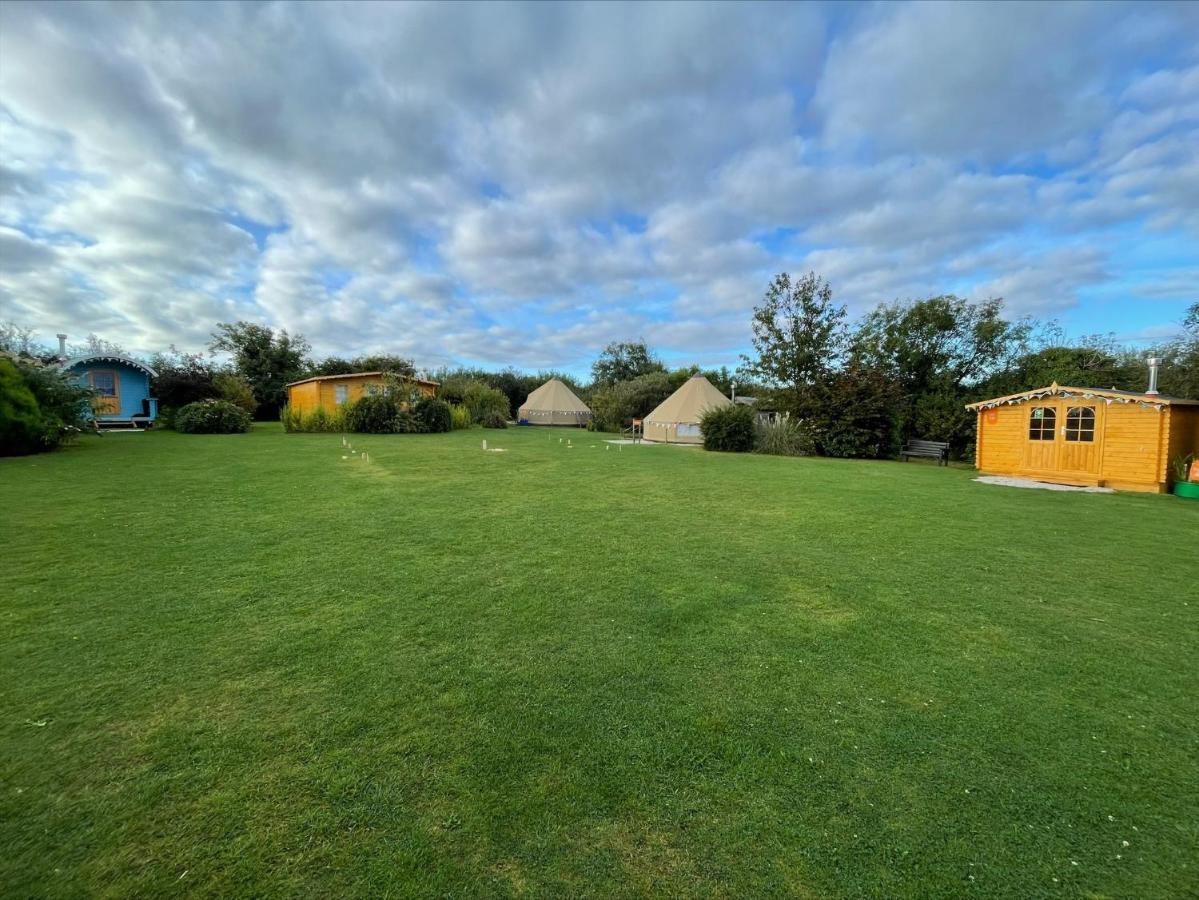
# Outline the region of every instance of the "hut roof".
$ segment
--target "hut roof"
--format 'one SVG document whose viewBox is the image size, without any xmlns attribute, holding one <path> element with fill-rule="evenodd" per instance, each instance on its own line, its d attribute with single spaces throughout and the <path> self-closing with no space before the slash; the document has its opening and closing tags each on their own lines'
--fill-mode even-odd
<svg viewBox="0 0 1199 900">
<path fill-rule="evenodd" d="M 382 371 L 370 371 L 368 372 L 359 372 L 322 376 L 315 376 L 288 383 L 285 387 L 290 387 L 311 382 L 330 381 L 355 378 L 381 376 L 388 374 Z M 439 386 L 439 382 L 395 373 L 411 382 L 435 387 Z"/>
<path fill-rule="evenodd" d="M 1199 405 L 1199 401 L 1172 397 L 1165 395 L 1151 395 L 1140 392 L 1109 389 L 1061 386 L 1054 382 L 1050 386 L 968 404 L 965 408 L 973 410 L 992 409 L 1003 405 L 1016 404 L 1032 400 L 1058 397 L 1084 399 L 1101 399 L 1109 404 L 1113 402 L 1126 403 L 1138 403 L 1143 406 L 1159 409 L 1164 406 L 1177 405 Z"/>
<path fill-rule="evenodd" d="M 79 365 L 95 363 L 114 363 L 123 364 L 141 371 L 152 377 L 157 377 L 157 372 L 145 363 L 133 358 L 119 354 L 102 353 L 100 354 L 88 354 L 68 359 L 61 363 L 61 368 L 65 370 Z"/>
</svg>

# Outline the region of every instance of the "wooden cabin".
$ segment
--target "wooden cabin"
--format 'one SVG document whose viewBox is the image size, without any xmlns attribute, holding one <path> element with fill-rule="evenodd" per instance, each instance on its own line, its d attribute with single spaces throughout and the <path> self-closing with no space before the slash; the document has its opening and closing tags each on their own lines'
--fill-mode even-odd
<svg viewBox="0 0 1199 900">
<path fill-rule="evenodd" d="M 293 411 L 308 414 L 319 408 L 331 413 L 339 406 L 359 399 L 364 396 L 383 393 L 386 386 L 385 372 L 363 372 L 338 375 L 312 377 L 288 384 L 288 404 Z M 423 396 L 434 396 L 438 382 L 415 378 L 405 379 L 417 388 Z"/>
<path fill-rule="evenodd" d="M 977 412 L 976 466 L 984 474 L 1019 476 L 1054 483 L 1109 487 L 1131 491 L 1167 492 L 1171 478 L 1170 461 L 1199 450 L 1199 402 L 1155 394 L 1054 385 L 972 404 L 966 407 Z"/>
<path fill-rule="evenodd" d="M 144 363 L 127 356 L 106 353 L 86 355 L 61 361 L 61 368 L 82 384 L 96 392 L 92 404 L 92 415 L 97 428 L 106 429 L 150 428 L 158 414 L 157 399 L 151 396 L 150 378 L 156 377 L 156 372 Z"/>
</svg>

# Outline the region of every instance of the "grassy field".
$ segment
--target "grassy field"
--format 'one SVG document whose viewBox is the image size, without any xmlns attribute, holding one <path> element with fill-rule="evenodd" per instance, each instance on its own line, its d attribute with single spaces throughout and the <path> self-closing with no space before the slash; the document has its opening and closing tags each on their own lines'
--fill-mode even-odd
<svg viewBox="0 0 1199 900">
<path fill-rule="evenodd" d="M 371 459 L 345 458 L 338 435 L 287 435 L 266 425 L 245 436 L 108 435 L 44 457 L 0 460 L 3 567 L 0 582 L 0 892 L 10 896 L 474 896 L 679 895 L 1192 897 L 1199 882 L 1199 504 L 1170 497 L 1031 492 L 976 484 L 969 470 L 910 464 L 729 456 L 671 447 L 605 448 L 592 434 L 535 430 L 355 438 Z M 483 437 L 508 453 L 482 453 Z"/>
</svg>

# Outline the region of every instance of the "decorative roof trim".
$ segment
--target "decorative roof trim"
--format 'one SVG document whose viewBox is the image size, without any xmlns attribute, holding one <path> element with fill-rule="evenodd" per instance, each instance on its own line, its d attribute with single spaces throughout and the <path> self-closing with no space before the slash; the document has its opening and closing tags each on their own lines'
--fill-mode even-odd
<svg viewBox="0 0 1199 900">
<path fill-rule="evenodd" d="M 117 354 L 90 354 L 73 358 L 61 363 L 60 368 L 67 369 L 80 365 L 97 362 L 108 363 L 120 363 L 140 370 L 152 377 L 157 377 L 157 372 L 145 363 L 133 358 Z"/>
<path fill-rule="evenodd" d="M 1199 405 L 1199 401 L 1195 401 L 1162 396 L 1146 395 L 1110 390 L 1061 386 L 1055 382 L 1047 387 L 965 405 L 967 410 L 987 410 L 1006 405 L 1012 405 L 1034 400 L 1055 397 L 1092 400 L 1102 400 L 1109 405 L 1113 403 L 1136 404 L 1144 408 L 1151 408 L 1159 411 L 1169 405 Z"/>
</svg>

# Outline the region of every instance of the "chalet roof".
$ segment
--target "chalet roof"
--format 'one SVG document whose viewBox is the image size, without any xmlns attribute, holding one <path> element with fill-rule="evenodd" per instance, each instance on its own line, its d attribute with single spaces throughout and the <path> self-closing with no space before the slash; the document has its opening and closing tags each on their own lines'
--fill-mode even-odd
<svg viewBox="0 0 1199 900">
<path fill-rule="evenodd" d="M 96 363 L 114 363 L 123 364 L 139 370 L 153 377 L 157 377 L 157 372 L 146 364 L 134 358 L 118 354 L 102 353 L 98 354 L 88 354 L 65 360 L 59 365 L 64 370 L 80 365 Z"/>
<path fill-rule="evenodd" d="M 1172 397 L 1165 395 L 1152 395 L 1139 392 L 1109 389 L 1061 386 L 1055 382 L 1049 386 L 965 405 L 967 409 L 976 410 L 990 409 L 1005 405 L 1016 404 L 1032 400 L 1059 397 L 1083 399 L 1101 399 L 1110 405 L 1112 402 L 1127 403 L 1136 403 L 1144 407 L 1159 409 L 1172 405 L 1190 405 L 1199 406 L 1199 401 Z"/>
<path fill-rule="evenodd" d="M 386 374 L 393 374 L 380 371 L 371 371 L 367 372 L 359 372 L 322 376 L 315 376 L 288 383 L 286 387 L 294 386 L 311 382 L 330 381 L 367 377 L 381 377 Z M 439 382 L 408 376 L 399 375 L 411 382 L 435 387 L 439 386 Z"/>
</svg>

